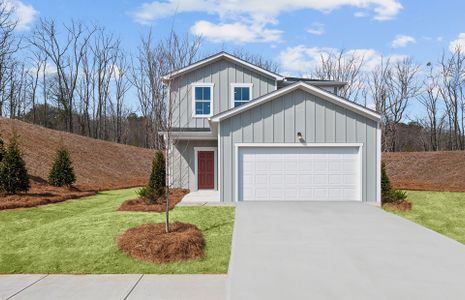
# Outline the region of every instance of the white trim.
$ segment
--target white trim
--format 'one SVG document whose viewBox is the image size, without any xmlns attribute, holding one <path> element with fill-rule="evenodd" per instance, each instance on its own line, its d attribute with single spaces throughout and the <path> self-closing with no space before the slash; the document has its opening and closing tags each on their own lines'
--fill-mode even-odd
<svg viewBox="0 0 465 300">
<path fill-rule="evenodd" d="M 222 149 L 221 141 L 220 124 L 218 124 L 218 129 L 217 127 L 218 133 L 217 143 L 218 155 L 217 163 L 218 167 L 217 182 L 217 187 L 220 197 L 220 201 L 222 202 L 221 190 L 222 186 L 221 182 L 222 180 L 222 175 L 221 171 L 222 171 L 220 159 L 221 159 Z"/>
<path fill-rule="evenodd" d="M 214 190 L 217 190 L 218 182 L 218 163 L 217 148 L 219 147 L 194 147 L 194 159 L 195 163 L 194 172 L 194 186 L 196 191 L 199 190 L 198 187 L 198 152 L 201 151 L 213 151 L 214 153 Z"/>
<path fill-rule="evenodd" d="M 381 117 L 378 113 L 353 103 L 322 89 L 315 87 L 304 82 L 299 82 L 280 89 L 258 98 L 250 102 L 229 110 L 223 113 L 220 113 L 209 119 L 213 122 L 220 122 L 220 121 L 257 106 L 297 89 L 301 89 L 320 97 L 335 104 L 346 108 L 379 122 Z"/>
<path fill-rule="evenodd" d="M 234 101 L 235 103 L 234 96 L 234 88 L 237 87 L 245 87 L 249 88 L 249 100 L 247 101 L 251 101 L 253 98 L 253 83 L 231 83 L 230 86 L 230 108 L 234 108 Z M 245 102 L 243 105 L 246 104 Z"/>
<path fill-rule="evenodd" d="M 170 134 L 172 140 L 216 140 L 218 136 L 214 135 L 213 135 L 211 131 L 203 131 L 197 132 L 193 131 L 185 131 L 173 132 L 173 130 Z"/>
<path fill-rule="evenodd" d="M 284 80 L 284 77 L 259 67 L 236 57 L 225 52 L 221 52 L 217 54 L 205 59 L 192 64 L 186 67 L 173 72 L 162 77 L 162 81 L 167 81 L 179 76 L 182 74 L 201 67 L 205 65 L 218 60 L 222 58 L 225 58 L 232 61 L 256 71 L 266 75 L 277 80 Z"/>
<path fill-rule="evenodd" d="M 376 202 L 381 205 L 381 134 L 382 136 L 381 129 L 381 125 L 379 122 L 377 128 L 376 134 L 377 132 L 376 143 L 377 150 L 376 167 Z"/>
<path fill-rule="evenodd" d="M 206 83 L 198 82 L 196 83 L 192 83 L 191 86 L 191 90 L 192 98 L 191 96 L 192 106 L 192 118 L 207 118 L 212 116 L 213 114 L 213 104 L 214 100 L 213 97 L 213 93 L 214 83 Z M 201 115 L 197 115 L 195 111 L 196 111 L 195 106 L 196 102 L 195 95 L 195 88 L 197 87 L 206 87 L 210 88 L 210 114 Z"/>
<path fill-rule="evenodd" d="M 359 179 L 359 186 L 358 184 L 360 198 L 359 201 L 363 202 L 363 161 L 362 157 L 363 143 L 236 143 L 234 149 L 234 173 L 233 175 L 235 180 L 234 185 L 233 194 L 234 202 L 239 202 L 238 196 L 239 194 L 239 187 L 238 183 L 239 179 L 239 148 L 242 147 L 290 147 L 304 147 L 309 148 L 314 147 L 341 147 L 345 148 L 350 147 L 358 147 L 358 158 L 360 166 Z"/>
</svg>

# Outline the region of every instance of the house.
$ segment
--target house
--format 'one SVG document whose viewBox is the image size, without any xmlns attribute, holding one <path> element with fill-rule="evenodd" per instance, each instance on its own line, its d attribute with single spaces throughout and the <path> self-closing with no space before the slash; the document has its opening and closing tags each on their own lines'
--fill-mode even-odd
<svg viewBox="0 0 465 300">
<path fill-rule="evenodd" d="M 380 116 L 377 112 L 337 96 L 338 90 L 345 85 L 340 82 L 286 77 L 269 71 L 224 52 L 212 56 L 166 75 L 163 79 L 169 89 L 170 101 L 173 106 L 170 153 L 169 179 L 172 186 L 186 188 L 195 191 L 203 189 L 219 190 L 220 201 L 277 200 L 320 200 L 380 202 L 380 151 L 381 145 Z"/>
</svg>

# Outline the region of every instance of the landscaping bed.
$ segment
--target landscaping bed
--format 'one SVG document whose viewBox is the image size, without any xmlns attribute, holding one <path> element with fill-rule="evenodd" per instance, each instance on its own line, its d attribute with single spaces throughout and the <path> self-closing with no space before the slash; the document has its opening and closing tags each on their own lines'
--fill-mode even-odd
<svg viewBox="0 0 465 300">
<path fill-rule="evenodd" d="M 157 212 L 164 212 L 166 208 L 166 204 L 163 198 L 156 201 L 153 204 L 149 203 L 146 199 L 142 198 L 138 198 L 136 199 L 128 200 L 122 203 L 122 205 L 117 209 L 120 211 L 126 211 Z M 170 189 L 170 203 L 169 210 L 173 209 L 182 199 L 185 195 L 189 193 L 189 189 L 182 189 L 176 188 L 178 189 Z"/>
<path fill-rule="evenodd" d="M 166 233 L 164 223 L 154 224 L 145 224 L 128 230 L 118 238 L 118 244 L 119 248 L 131 256 L 141 260 L 157 264 L 175 262 L 202 258 L 204 254 L 205 241 L 202 232 L 194 225 L 177 222 L 170 225 L 170 232 Z"/>
<path fill-rule="evenodd" d="M 34 181 L 31 181 L 31 189 L 26 193 L 22 193 L 14 195 L 0 195 L 0 210 L 20 208 L 28 208 L 48 204 L 61 202 L 72 199 L 95 195 L 97 191 L 81 190 L 76 188 L 56 187 L 51 186 Z"/>
<path fill-rule="evenodd" d="M 383 204 L 383 208 L 390 210 L 391 210 L 410 211 L 412 208 L 412 204 L 411 202 L 407 200 L 403 200 L 403 201 L 396 203 L 387 203 Z"/>
<path fill-rule="evenodd" d="M 78 201 L 70 201 L 25 209 L 0 211 L 0 231 L 2 235 L 0 242 L 0 274 L 25 273 L 46 274 L 50 273 L 95 274 L 211 274 L 226 273 L 228 268 L 234 219 L 234 207 L 194 206 L 178 206 L 170 212 L 171 223 L 181 222 L 195 225 L 202 232 L 205 243 L 203 258 L 192 260 L 162 264 L 155 264 L 132 258 L 119 249 L 117 242 L 119 236 L 131 228 L 137 227 L 143 224 L 164 222 L 164 213 L 156 214 L 148 212 L 135 213 L 116 210 L 125 201 L 137 197 L 137 188 L 102 192 Z"/>
</svg>

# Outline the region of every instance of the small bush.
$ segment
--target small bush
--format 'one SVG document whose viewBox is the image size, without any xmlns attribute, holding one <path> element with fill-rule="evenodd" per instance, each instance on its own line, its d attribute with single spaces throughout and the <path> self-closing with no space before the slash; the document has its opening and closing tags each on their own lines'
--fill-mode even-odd
<svg viewBox="0 0 465 300">
<path fill-rule="evenodd" d="M 163 153 L 159 151 L 157 151 L 154 158 L 152 165 L 152 171 L 150 177 L 148 186 L 157 192 L 163 192 L 163 188 L 165 187 L 166 181 L 165 159 Z"/>
<path fill-rule="evenodd" d="M 147 199 L 148 202 L 152 204 L 156 202 L 165 192 L 166 178 L 165 159 L 163 153 L 159 151 L 156 151 L 154 159 L 152 163 L 152 169 L 148 184 L 147 186 L 141 189 L 138 193 L 140 197 Z"/>
<path fill-rule="evenodd" d="M 392 188 L 389 177 L 387 175 L 384 162 L 382 162 L 381 167 L 381 188 L 382 202 L 383 204 L 390 203 L 400 203 L 407 199 L 407 195 L 406 192 L 400 190 L 392 189 Z"/>
<path fill-rule="evenodd" d="M 399 190 L 391 189 L 388 193 L 383 195 L 383 199 L 382 197 L 383 204 L 390 203 L 399 203 L 405 201 L 407 198 L 407 193 L 403 191 Z"/>
<path fill-rule="evenodd" d="M 69 153 L 67 149 L 62 145 L 57 151 L 56 157 L 52 167 L 49 173 L 48 179 L 48 183 L 51 185 L 60 187 L 62 186 L 66 186 L 70 187 L 76 180 L 76 178 Z"/>
<path fill-rule="evenodd" d="M 13 133 L 13 136 L 10 141 L 6 149 L 2 145 L 2 159 L 0 163 L 0 190 L 7 193 L 11 194 L 15 194 L 18 192 L 27 192 L 30 187 L 29 177 L 27 171 L 22 155 L 17 142 L 18 137 L 16 133 Z"/>
<path fill-rule="evenodd" d="M 385 164 L 386 163 L 382 162 L 381 167 L 381 194 L 384 195 L 388 195 L 390 192 L 392 188 L 391 189 L 391 185 L 389 177 L 387 175 L 385 168 Z"/>
</svg>

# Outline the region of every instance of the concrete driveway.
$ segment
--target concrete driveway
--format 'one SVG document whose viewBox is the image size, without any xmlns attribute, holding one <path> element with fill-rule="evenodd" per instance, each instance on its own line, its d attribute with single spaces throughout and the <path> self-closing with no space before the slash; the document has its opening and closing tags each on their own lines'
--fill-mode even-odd
<svg viewBox="0 0 465 300">
<path fill-rule="evenodd" d="M 379 208 L 360 203 L 284 202 L 256 203 L 251 202 L 237 204 L 232 253 L 227 286 L 229 299 L 423 299 L 465 299 L 465 246 L 455 241 L 397 216 L 385 212 Z"/>
</svg>

